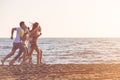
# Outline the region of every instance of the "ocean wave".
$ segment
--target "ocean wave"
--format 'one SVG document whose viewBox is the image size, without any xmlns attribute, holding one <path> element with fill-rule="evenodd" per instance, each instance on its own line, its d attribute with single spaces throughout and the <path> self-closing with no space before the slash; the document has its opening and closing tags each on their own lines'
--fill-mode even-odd
<svg viewBox="0 0 120 80">
<path fill-rule="evenodd" d="M 1 49 L 11 49 L 13 47 L 11 46 L 0 46 Z"/>
<path fill-rule="evenodd" d="M 81 54 L 102 54 L 99 52 L 87 50 L 80 53 Z"/>
</svg>

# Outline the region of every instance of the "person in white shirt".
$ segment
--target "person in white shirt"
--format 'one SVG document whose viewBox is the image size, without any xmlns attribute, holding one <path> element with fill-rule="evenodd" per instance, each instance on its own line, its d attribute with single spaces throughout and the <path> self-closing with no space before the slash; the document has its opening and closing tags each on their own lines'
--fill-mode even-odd
<svg viewBox="0 0 120 80">
<path fill-rule="evenodd" d="M 25 48 L 26 49 L 26 53 L 23 53 L 23 50 L 21 48 L 18 53 L 9 63 L 11 65 L 13 65 L 17 59 L 18 59 L 22 56 L 20 55 L 24 56 L 22 58 L 23 60 L 21 64 L 25 63 L 25 59 L 27 54 L 28 54 L 28 44 L 29 34 L 28 36 L 29 31 L 29 27 L 26 26 L 24 30 L 24 33 L 21 33 L 21 36 L 22 44 Z"/>
<path fill-rule="evenodd" d="M 20 23 L 20 27 L 12 28 L 11 33 L 11 39 L 13 39 L 13 35 L 15 31 L 17 31 L 16 36 L 13 42 L 13 46 L 11 52 L 7 55 L 1 60 L 2 64 L 3 66 L 4 64 L 4 63 L 9 57 L 13 56 L 17 49 L 22 50 L 25 54 L 26 52 L 25 47 L 22 45 L 21 38 L 23 36 L 24 32 L 24 30 L 26 26 L 24 22 L 25 21 L 21 21 Z"/>
</svg>

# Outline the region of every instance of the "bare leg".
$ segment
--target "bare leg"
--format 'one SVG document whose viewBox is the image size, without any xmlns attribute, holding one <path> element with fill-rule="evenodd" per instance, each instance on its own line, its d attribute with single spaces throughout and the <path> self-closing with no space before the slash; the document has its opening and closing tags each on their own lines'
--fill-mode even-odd
<svg viewBox="0 0 120 80">
<path fill-rule="evenodd" d="M 42 50 L 40 48 L 40 65 L 42 62 Z"/>
<path fill-rule="evenodd" d="M 5 58 L 2 59 L 4 60 L 1 60 L 2 64 L 3 66 L 4 64 L 4 63 L 6 60 L 7 59 L 13 55 L 14 55 L 15 51 L 10 52 Z"/>
<path fill-rule="evenodd" d="M 24 47 L 23 59 L 22 63 L 20 64 L 24 64 L 26 60 L 25 61 L 27 53 L 27 48 Z"/>
<path fill-rule="evenodd" d="M 30 48 L 29 57 L 28 55 L 29 63 L 29 64 L 33 64 L 32 61 L 32 56 L 34 49 L 35 48 Z"/>
<path fill-rule="evenodd" d="M 37 64 L 40 64 L 40 53 L 37 53 Z"/>
<path fill-rule="evenodd" d="M 35 49 L 37 53 L 37 64 L 43 63 L 41 62 L 42 58 L 42 50 L 40 50 L 36 45 Z"/>
<path fill-rule="evenodd" d="M 9 65 L 13 65 L 17 59 L 21 56 L 22 52 L 22 50 L 19 50 L 19 51 L 18 55 L 13 58 L 10 62 Z"/>
<path fill-rule="evenodd" d="M 18 58 L 18 62 L 20 62 L 23 57 L 23 55 Z"/>
</svg>

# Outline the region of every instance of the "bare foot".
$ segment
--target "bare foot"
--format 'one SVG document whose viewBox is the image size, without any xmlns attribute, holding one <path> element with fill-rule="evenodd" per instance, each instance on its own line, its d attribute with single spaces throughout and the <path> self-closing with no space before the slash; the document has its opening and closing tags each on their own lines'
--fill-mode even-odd
<svg viewBox="0 0 120 80">
<path fill-rule="evenodd" d="M 13 65 L 15 61 L 16 60 L 13 60 L 9 62 L 9 65 Z"/>
<path fill-rule="evenodd" d="M 41 62 L 40 60 L 40 64 L 44 64 Z"/>
<path fill-rule="evenodd" d="M 30 65 L 34 65 L 33 62 L 29 62 Z"/>
<path fill-rule="evenodd" d="M 2 59 L 1 61 L 2 65 L 4 65 L 4 61 Z"/>
<path fill-rule="evenodd" d="M 14 65 L 11 63 L 9 63 L 9 65 Z"/>
<path fill-rule="evenodd" d="M 18 62 L 20 62 L 22 58 L 20 57 L 18 60 Z"/>
<path fill-rule="evenodd" d="M 26 62 L 21 62 L 20 65 L 24 65 L 25 63 Z"/>
</svg>

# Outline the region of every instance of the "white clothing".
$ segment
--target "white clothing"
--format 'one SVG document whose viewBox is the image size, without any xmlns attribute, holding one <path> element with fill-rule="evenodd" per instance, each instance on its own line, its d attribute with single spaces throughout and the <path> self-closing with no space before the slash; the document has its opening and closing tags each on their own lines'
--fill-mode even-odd
<svg viewBox="0 0 120 80">
<path fill-rule="evenodd" d="M 20 43 L 21 41 L 20 34 L 23 29 L 20 27 L 16 27 L 16 32 L 17 30 L 16 36 L 13 42 L 16 43 Z"/>
</svg>

